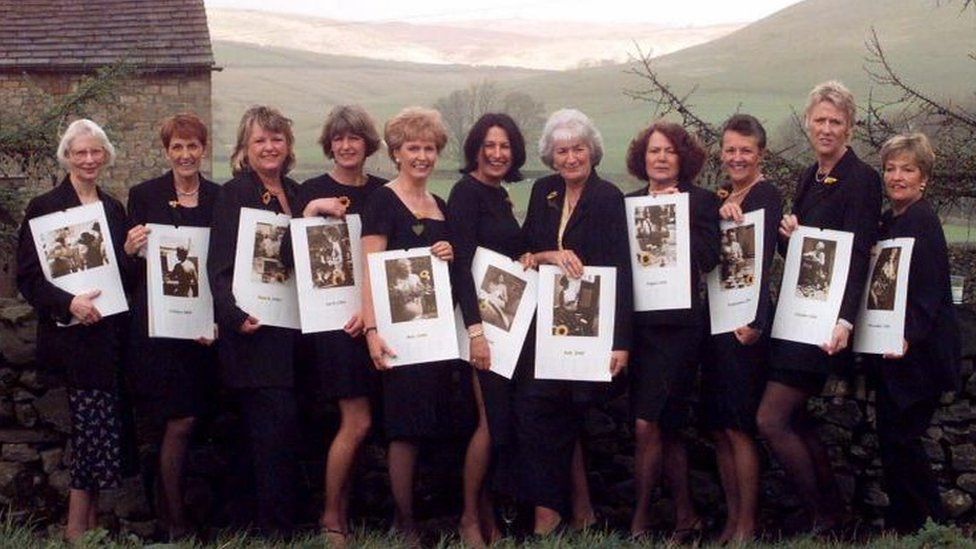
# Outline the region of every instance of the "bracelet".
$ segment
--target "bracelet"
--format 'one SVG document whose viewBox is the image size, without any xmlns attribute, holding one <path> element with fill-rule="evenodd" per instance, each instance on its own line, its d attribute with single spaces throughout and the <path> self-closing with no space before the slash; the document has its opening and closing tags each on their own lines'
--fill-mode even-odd
<svg viewBox="0 0 976 549">
<path fill-rule="evenodd" d="M 369 326 L 371 327 L 366 327 L 363 332 L 364 337 L 365 336 L 367 335 L 371 332 L 377 332 L 377 327 L 375 326 Z"/>
<path fill-rule="evenodd" d="M 473 340 L 475 338 L 484 336 L 484 332 L 483 329 L 477 329 L 469 331 L 468 335 L 469 339 Z"/>
</svg>

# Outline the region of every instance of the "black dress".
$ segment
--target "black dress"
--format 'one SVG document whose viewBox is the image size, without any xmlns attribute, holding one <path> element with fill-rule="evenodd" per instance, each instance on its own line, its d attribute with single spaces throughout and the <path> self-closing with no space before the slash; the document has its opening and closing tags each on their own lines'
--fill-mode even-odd
<svg viewBox="0 0 976 549">
<path fill-rule="evenodd" d="M 694 392 L 701 346 L 706 332 L 706 307 L 699 288 L 702 276 L 718 265 L 720 249 L 719 216 L 719 201 L 715 193 L 690 183 L 681 182 L 677 187 L 678 191 L 689 194 L 690 253 L 691 308 L 638 312 L 634 314 L 634 345 L 630 369 L 632 410 L 637 419 L 659 423 L 663 429 L 674 430 L 684 427 L 690 419 L 691 402 Z M 648 186 L 627 195 L 631 197 L 648 196 Z"/>
<path fill-rule="evenodd" d="M 519 258 L 526 250 L 521 230 L 513 212 L 513 205 L 506 190 L 500 186 L 491 186 L 482 183 L 469 174 L 460 179 L 453 187 L 447 204 L 450 229 L 455 256 L 452 267 L 454 288 L 466 327 L 482 322 L 477 297 L 477 288 L 471 272 L 473 256 L 478 246 L 493 250 L 514 260 Z M 508 443 L 512 435 L 512 406 L 513 390 L 511 381 L 490 371 L 476 370 L 485 406 L 493 446 L 500 446 Z"/>
<path fill-rule="evenodd" d="M 755 320 L 748 325 L 763 332 L 758 341 L 748 346 L 742 345 L 731 332 L 711 336 L 707 339 L 702 361 L 702 402 L 703 422 L 710 430 L 731 429 L 754 434 L 756 430 L 756 414 L 766 382 L 769 335 L 773 316 L 772 301 L 769 282 L 779 226 L 782 216 L 782 194 L 771 181 L 763 181 L 756 184 L 746 195 L 741 204 L 741 209 L 745 213 L 764 209 L 762 274 Z"/>
<path fill-rule="evenodd" d="M 895 360 L 869 354 L 868 361 L 877 390 L 876 394 L 877 424 L 885 490 L 891 500 L 885 515 L 886 526 L 901 532 L 912 532 L 921 527 L 929 515 L 938 521 L 945 519 L 938 487 L 927 455 L 920 439 L 926 430 L 943 391 L 958 390 L 960 381 L 960 336 L 951 297 L 949 261 L 947 247 L 939 218 L 927 201 L 922 198 L 897 217 L 889 210 L 882 217 L 879 239 L 910 237 L 915 239 L 909 273 L 904 335 L 910 346 L 903 358 Z"/>
<path fill-rule="evenodd" d="M 817 163 L 810 166 L 804 173 L 798 185 L 791 213 L 797 216 L 800 225 L 851 232 L 854 236 L 851 261 L 839 317 L 853 323 L 856 318 L 868 270 L 871 249 L 876 242 L 882 197 L 882 186 L 880 177 L 874 169 L 859 159 L 849 147 L 845 154 L 828 175 L 831 183 L 816 181 Z M 773 339 L 770 344 L 770 380 L 801 389 L 811 394 L 820 392 L 829 373 L 849 370 L 853 356 L 849 349 L 830 357 L 816 345 Z M 780 239 L 779 251 L 785 258 L 789 240 Z"/>
<path fill-rule="evenodd" d="M 146 259 L 132 256 L 129 260 L 132 291 L 133 319 L 130 331 L 130 349 L 126 375 L 141 405 L 155 422 L 164 422 L 173 418 L 201 416 L 213 400 L 209 396 L 213 387 L 216 354 L 214 349 L 192 341 L 166 338 L 149 338 L 148 333 L 148 304 Z M 128 205 L 128 227 L 150 223 L 174 226 L 209 227 L 219 186 L 201 177 L 196 208 L 188 208 L 178 205 L 173 173 L 169 171 L 161 177 L 143 182 L 130 189 Z"/>
<path fill-rule="evenodd" d="M 315 333 L 307 336 L 313 349 L 312 372 L 325 398 L 332 400 L 369 396 L 374 393 L 376 374 L 364 336 L 352 338 L 342 330 Z M 309 202 L 317 198 L 345 197 L 349 200 L 347 214 L 361 214 L 370 195 L 387 181 L 369 174 L 363 186 L 345 185 L 337 181 L 327 173 L 306 181 L 299 186 L 293 212 L 298 218 Z"/>
<path fill-rule="evenodd" d="M 391 440 L 409 440 L 440 439 L 468 434 L 473 417 L 473 399 L 471 395 L 470 368 L 462 367 L 464 363 L 458 360 L 446 360 L 397 367 L 381 372 L 384 426 L 387 438 Z M 427 218 L 417 219 L 390 187 L 383 186 L 371 195 L 363 215 L 363 236 L 378 235 L 386 237 L 388 250 L 428 247 L 441 240 L 450 240 L 446 221 Z M 447 207 L 443 200 L 434 196 L 440 211 L 447 214 Z"/>
<path fill-rule="evenodd" d="M 585 411 L 609 397 L 612 383 L 534 379 L 535 351 L 534 322 L 521 354 L 515 407 L 517 437 L 521 459 L 519 481 L 522 495 L 533 504 L 568 513 L 571 488 L 571 463 L 575 445 L 581 434 Z M 613 183 L 602 179 L 593 171 L 585 183 L 579 200 L 565 227 L 562 240 L 563 248 L 572 250 L 586 266 L 608 266 L 616 268 L 616 296 L 614 350 L 630 350 L 633 293 L 623 195 Z M 534 253 L 559 249 L 558 234 L 567 185 L 561 176 L 555 174 L 539 179 L 534 183 L 523 231 L 529 251 Z"/>
</svg>

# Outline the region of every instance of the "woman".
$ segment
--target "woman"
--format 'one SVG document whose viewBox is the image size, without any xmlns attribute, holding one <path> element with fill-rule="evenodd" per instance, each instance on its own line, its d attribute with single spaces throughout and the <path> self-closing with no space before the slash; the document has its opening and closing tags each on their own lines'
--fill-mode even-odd
<svg viewBox="0 0 976 549">
<path fill-rule="evenodd" d="M 871 355 L 870 361 L 876 384 L 876 417 L 885 491 L 890 502 L 885 515 L 885 526 L 901 534 L 910 534 L 923 526 L 927 517 L 943 523 L 946 518 L 936 480 L 920 438 L 926 431 L 943 391 L 957 390 L 960 382 L 960 337 L 951 298 L 948 251 L 940 220 L 923 194 L 932 176 L 935 155 L 925 135 L 916 133 L 893 137 L 882 146 L 881 153 L 885 188 L 891 208 L 882 215 L 879 239 L 914 238 L 907 292 L 907 302 L 902 353 L 881 356 Z"/>
<path fill-rule="evenodd" d="M 222 383 L 234 392 L 239 401 L 244 428 L 247 434 L 254 471 L 257 500 L 255 524 L 263 534 L 288 536 L 293 529 L 298 481 L 296 446 L 298 434 L 294 363 L 295 330 L 261 324 L 261 320 L 238 308 L 232 289 L 240 210 L 246 207 L 291 215 L 298 184 L 285 176 L 295 163 L 294 140 L 291 121 L 274 108 L 256 105 L 245 112 L 238 128 L 236 144 L 231 159 L 233 179 L 222 185 L 214 206 L 208 268 L 220 336 L 218 344 Z"/>
<path fill-rule="evenodd" d="M 479 118 L 471 128 L 464 143 L 465 165 L 461 170 L 465 175 L 454 185 L 447 204 L 451 236 L 455 245 L 456 259 L 454 266 L 455 289 L 470 340 L 471 350 L 470 362 L 476 369 L 473 385 L 478 411 L 478 426 L 468 445 L 464 469 L 464 505 L 459 528 L 462 541 L 473 547 L 482 547 L 501 538 L 501 533 L 496 524 L 486 479 L 492 460 L 492 450 L 507 447 L 511 444 L 512 417 L 511 413 L 512 385 L 507 379 L 491 372 L 491 354 L 484 333 L 476 286 L 471 270 L 474 253 L 478 245 L 514 259 L 521 258 L 526 249 L 510 198 L 502 183 L 522 180 L 520 170 L 526 159 L 524 139 L 514 120 L 506 114 L 488 113 Z M 500 280 L 491 282 L 487 298 L 496 319 L 504 319 L 507 290 Z"/>
<path fill-rule="evenodd" d="M 121 476 L 121 431 L 118 378 L 122 341 L 121 333 L 128 315 L 115 315 L 103 319 L 97 305 L 98 289 L 74 295 L 55 286 L 45 278 L 29 223 L 30 219 L 101 201 L 108 224 L 107 232 L 116 253 L 111 260 L 122 269 L 122 249 L 125 238 L 125 211 L 122 204 L 99 188 L 97 183 L 103 169 L 114 164 L 116 152 L 102 128 L 87 118 L 71 122 L 62 137 L 57 150 L 57 161 L 68 173 L 57 187 L 31 200 L 26 209 L 19 234 L 17 257 L 17 282 L 19 291 L 35 309 L 38 317 L 37 338 L 38 362 L 66 373 L 72 428 L 72 452 L 68 518 L 64 536 L 68 542 L 77 541 L 85 532 L 97 526 L 98 495 L 101 490 L 117 486 Z M 75 322 L 66 328 L 57 325 Z"/>
<path fill-rule="evenodd" d="M 533 187 L 523 230 L 529 251 L 533 253 L 532 262 L 556 265 L 570 278 L 581 278 L 584 265 L 616 267 L 616 290 L 615 329 L 612 355 L 607 366 L 614 377 L 627 366 L 632 310 L 632 287 L 623 196 L 614 184 L 600 178 L 595 171 L 603 156 L 602 137 L 588 117 L 576 109 L 563 109 L 552 114 L 545 125 L 539 145 L 542 161 L 558 173 L 537 180 Z M 518 441 L 521 454 L 522 492 L 535 507 L 534 533 L 547 536 L 561 526 L 567 513 L 572 512 L 573 526 L 584 528 L 595 522 L 586 484 L 580 438 L 586 409 L 604 400 L 610 384 L 534 379 L 534 340 L 530 337 L 523 349 L 520 368 L 525 368 L 525 380 L 520 384 L 516 398 Z"/>
<path fill-rule="evenodd" d="M 791 214 L 784 215 L 780 225 L 780 252 L 784 254 L 794 230 L 800 225 L 851 232 L 854 236 L 850 267 L 839 315 L 830 340 L 819 346 L 774 339 L 771 343 L 769 377 L 757 415 L 758 429 L 812 511 L 814 531 L 828 531 L 841 523 L 843 503 L 832 474 L 829 458 L 812 425 L 806 409 L 808 398 L 821 393 L 829 371 L 848 368 L 851 358 L 847 348 L 866 279 L 870 252 L 876 240 L 881 203 L 881 183 L 877 172 L 858 158 L 848 144 L 854 127 L 856 107 L 852 93 L 839 82 L 831 81 L 818 85 L 811 91 L 805 114 L 806 130 L 817 161 L 805 171 L 797 187 Z"/>
<path fill-rule="evenodd" d="M 131 350 L 127 374 L 146 413 L 153 423 L 164 427 L 159 453 L 159 476 L 161 483 L 158 514 L 166 526 L 170 539 L 177 539 L 189 533 L 183 502 L 183 471 L 187 450 L 196 420 L 206 409 L 211 398 L 211 365 L 215 357 L 210 346 L 213 340 L 208 338 L 191 341 L 163 338 L 148 338 L 148 298 L 145 254 L 149 231 L 145 224 L 153 223 L 177 226 L 209 227 L 219 187 L 201 176 L 200 167 L 206 152 L 208 131 L 201 119 L 194 114 L 180 114 L 165 119 L 159 134 L 171 170 L 160 177 L 140 183 L 130 189 L 128 205 L 128 231 L 123 249 L 130 259 L 134 314 L 130 332 Z M 186 260 L 187 249 L 177 249 L 178 262 L 171 273 L 177 295 L 188 295 L 196 280 L 196 267 Z"/>
<path fill-rule="evenodd" d="M 427 182 L 447 141 L 446 129 L 438 112 L 430 109 L 411 107 L 403 110 L 386 123 L 384 135 L 390 157 L 397 166 L 397 177 L 373 193 L 364 211 L 362 247 L 364 255 L 391 249 L 429 247 L 433 255 L 444 261 L 453 260 L 453 250 L 448 238 L 445 202 L 427 190 Z M 385 431 L 389 440 L 388 467 L 396 511 L 393 528 L 414 542 L 417 536 L 413 512 L 413 482 L 419 443 L 455 436 L 457 415 L 450 405 L 451 378 L 458 370 L 456 361 L 444 361 L 390 368 L 386 359 L 396 355 L 377 331 L 367 264 L 363 292 L 363 314 L 364 330 L 372 362 L 381 372 Z"/>
<path fill-rule="evenodd" d="M 357 455 L 371 427 L 371 409 L 370 400 L 375 388 L 375 375 L 362 332 L 363 325 L 361 315 L 351 317 L 342 330 L 318 333 L 310 336 L 314 350 L 314 367 L 318 374 L 322 397 L 337 401 L 340 412 L 340 426 L 328 450 L 325 472 L 325 507 L 319 521 L 322 532 L 334 547 L 345 546 L 349 533 L 348 502 L 352 474 Z M 360 106 L 342 105 L 332 109 L 326 118 L 319 141 L 326 157 L 334 162 L 329 172 L 304 182 L 298 189 L 295 210 L 305 217 L 324 216 L 343 217 L 348 214 L 361 214 L 370 195 L 387 181 L 364 172 L 365 161 L 380 148 L 380 139 L 371 117 Z M 334 239 L 333 248 L 324 261 L 332 279 L 341 275 L 342 253 Z"/>
<path fill-rule="evenodd" d="M 688 193 L 691 255 L 689 279 L 692 283 L 690 308 L 639 312 L 634 315 L 634 345 L 631 384 L 631 399 L 635 420 L 635 474 L 637 498 L 630 531 L 636 539 L 648 533 L 651 495 L 663 469 L 675 502 L 676 522 L 672 539 L 680 543 L 700 536 L 703 526 L 693 507 L 689 488 L 687 454 L 678 432 L 688 424 L 691 398 L 694 390 L 699 348 L 703 341 L 705 310 L 697 289 L 700 278 L 718 264 L 720 243 L 718 210 L 719 204 L 715 194 L 693 184 L 704 163 L 705 151 L 694 137 L 676 123 L 658 121 L 640 132 L 630 144 L 627 157 L 628 172 L 649 184 L 627 196 Z"/>
<path fill-rule="evenodd" d="M 729 183 L 718 192 L 725 199 L 719 211 L 720 218 L 741 223 L 745 213 L 763 210 L 764 226 L 754 228 L 763 231 L 763 258 L 754 257 L 752 261 L 761 261 L 761 279 L 755 320 L 733 332 L 713 335 L 707 339 L 702 362 L 702 389 L 703 421 L 714 441 L 722 484 L 725 493 L 727 520 L 717 542 L 748 543 L 755 538 L 757 522 L 760 461 L 755 441 L 756 429 L 755 417 L 765 384 L 769 333 L 772 319 L 772 303 L 769 288 L 769 278 L 779 223 L 782 216 L 782 195 L 774 184 L 762 175 L 761 165 L 766 145 L 766 133 L 759 121 L 750 115 L 738 114 L 731 117 L 722 128 L 721 158 Z M 746 257 L 734 230 L 730 230 L 728 246 L 722 266 L 745 263 Z"/>
</svg>

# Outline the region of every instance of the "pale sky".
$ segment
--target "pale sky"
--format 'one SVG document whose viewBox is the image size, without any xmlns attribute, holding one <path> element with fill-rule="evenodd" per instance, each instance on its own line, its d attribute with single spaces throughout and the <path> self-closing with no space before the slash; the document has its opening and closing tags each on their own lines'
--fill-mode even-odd
<svg viewBox="0 0 976 549">
<path fill-rule="evenodd" d="M 423 22 L 466 19 L 506 19 L 510 18 L 610 22 L 645 22 L 678 26 L 700 26 L 724 23 L 750 22 L 762 18 L 800 0 L 750 0 L 746 1 L 682 0 L 493 0 L 482 2 L 455 0 L 281 0 L 274 3 L 264 0 L 204 0 L 208 7 L 247 9 L 303 14 L 343 20 L 394 21 Z"/>
</svg>

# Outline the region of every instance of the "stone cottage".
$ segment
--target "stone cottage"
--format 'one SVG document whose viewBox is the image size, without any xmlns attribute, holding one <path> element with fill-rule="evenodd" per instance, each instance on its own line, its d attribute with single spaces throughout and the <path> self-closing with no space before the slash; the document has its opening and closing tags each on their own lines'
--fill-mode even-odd
<svg viewBox="0 0 976 549">
<path fill-rule="evenodd" d="M 75 91 L 80 81 L 102 67 L 123 60 L 134 69 L 119 87 L 112 101 L 91 105 L 83 112 L 69 114 L 68 118 L 84 115 L 104 126 L 119 153 L 116 165 L 103 176 L 104 185 L 123 202 L 130 186 L 161 173 L 167 166 L 157 139 L 160 120 L 179 111 L 193 111 L 211 123 L 211 72 L 216 70 L 203 0 L 87 0 L 83 2 L 52 0 L 0 0 L 0 18 L 3 30 L 0 34 L 0 120 L 39 113 L 46 100 Z M 23 187 L 24 200 L 51 187 L 51 174 L 12 173 L 9 169 L 0 173 L 1 185 Z M 0 257 L 0 295 L 13 295 L 10 257 Z M 210 171 L 209 157 L 203 171 Z"/>
</svg>

